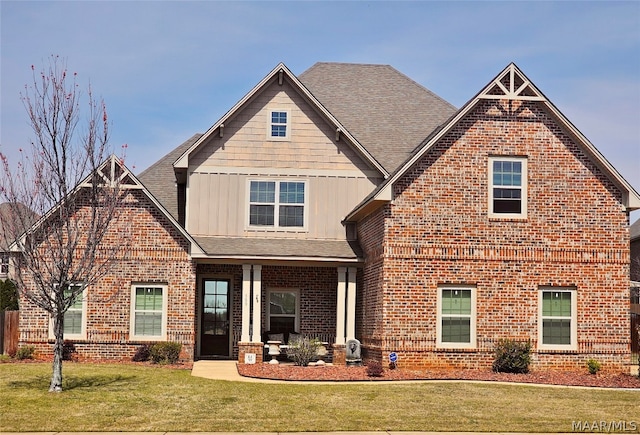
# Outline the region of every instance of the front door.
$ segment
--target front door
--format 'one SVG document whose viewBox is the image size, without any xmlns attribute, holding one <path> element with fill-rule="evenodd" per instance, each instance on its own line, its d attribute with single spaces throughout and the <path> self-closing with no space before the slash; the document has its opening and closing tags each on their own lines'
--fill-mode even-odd
<svg viewBox="0 0 640 435">
<path fill-rule="evenodd" d="M 205 278 L 202 282 L 202 307 L 200 331 L 200 355 L 204 357 L 230 357 L 230 312 L 229 308 L 230 304 L 230 281 L 223 279 L 211 279 Z"/>
</svg>

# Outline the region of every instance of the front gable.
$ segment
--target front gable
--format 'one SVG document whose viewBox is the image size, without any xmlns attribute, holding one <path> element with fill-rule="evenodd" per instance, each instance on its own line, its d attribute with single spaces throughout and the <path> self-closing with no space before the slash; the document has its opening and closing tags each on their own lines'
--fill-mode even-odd
<svg viewBox="0 0 640 435">
<path fill-rule="evenodd" d="M 350 173 L 354 176 L 366 176 L 379 179 L 383 176 L 375 169 L 328 123 L 317 112 L 296 90 L 289 81 L 285 81 L 280 85 L 275 81 L 268 84 L 233 117 L 225 121 L 223 128 L 203 141 L 201 146 L 193 151 L 189 157 L 189 172 L 204 172 L 208 170 L 230 170 L 242 168 L 269 168 L 273 170 L 286 169 L 301 172 L 317 170 L 322 171 L 339 171 L 346 175 Z M 286 137 L 271 137 L 271 120 L 273 112 L 286 114 Z"/>
<path fill-rule="evenodd" d="M 457 134 L 478 122 L 477 110 L 486 111 L 485 115 L 490 121 L 479 130 L 478 142 L 469 142 L 467 154 L 474 154 L 490 140 L 496 145 L 509 143 L 515 145 L 526 140 L 541 153 L 548 144 L 545 134 L 550 134 L 560 139 L 582 164 L 605 186 L 605 195 L 613 196 L 622 210 L 630 211 L 640 208 L 640 196 L 604 157 L 536 87 L 516 66 L 512 63 L 454 115 L 441 129 L 431 134 L 408 160 L 367 198 L 347 215 L 346 221 L 357 221 L 380 206 L 393 200 L 397 183 L 408 174 L 415 172 L 415 167 L 428 154 L 434 155 L 447 141 L 446 137 Z M 530 127 L 541 123 L 547 126 L 548 133 L 540 132 L 533 134 Z M 517 130 L 507 134 L 500 130 L 510 124 Z M 574 181 L 576 187 L 582 183 L 579 179 Z M 467 184 L 468 189 L 473 189 L 475 185 Z M 570 178 L 563 181 L 563 183 L 572 182 Z M 496 149 L 496 153 L 508 151 Z M 455 175 L 452 169 L 451 176 Z"/>
<path fill-rule="evenodd" d="M 345 241 L 345 231 L 341 224 L 342 217 L 381 182 L 387 174 L 371 156 L 314 98 L 285 67 L 281 67 L 265 79 L 175 162 L 176 171 L 186 170 L 187 194 L 185 228 L 195 237 L 267 238 L 284 238 Z M 296 218 L 293 224 L 280 220 L 279 212 L 291 207 L 281 202 L 281 189 L 292 186 L 299 190 L 302 217 Z M 266 183 L 276 196 L 263 203 L 252 202 L 250 192 L 255 183 Z M 251 218 L 251 207 L 269 208 L 273 215 L 260 222 Z M 208 254 L 217 255 L 216 249 L 212 248 Z M 213 242 L 207 242 L 207 246 L 216 246 Z"/>
</svg>

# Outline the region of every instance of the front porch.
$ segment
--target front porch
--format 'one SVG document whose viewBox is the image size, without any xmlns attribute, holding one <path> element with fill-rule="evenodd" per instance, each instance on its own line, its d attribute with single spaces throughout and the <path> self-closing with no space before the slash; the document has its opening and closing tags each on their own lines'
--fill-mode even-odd
<svg viewBox="0 0 640 435">
<path fill-rule="evenodd" d="M 352 265 L 296 265 L 293 261 L 286 264 L 199 264 L 197 268 L 198 296 L 196 305 L 197 325 L 196 359 L 220 359 L 235 360 L 241 363 L 248 361 L 263 362 L 264 346 L 270 334 L 283 334 L 283 343 L 289 333 L 299 333 L 328 343 L 328 360 L 337 364 L 344 363 L 345 341 L 355 337 L 356 301 L 356 291 L 359 269 Z"/>
</svg>

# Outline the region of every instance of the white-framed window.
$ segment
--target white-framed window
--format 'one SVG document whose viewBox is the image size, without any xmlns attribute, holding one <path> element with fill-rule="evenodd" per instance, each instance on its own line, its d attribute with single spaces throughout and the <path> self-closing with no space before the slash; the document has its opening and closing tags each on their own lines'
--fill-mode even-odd
<svg viewBox="0 0 640 435">
<path fill-rule="evenodd" d="M 249 227 L 258 228 L 301 229 L 306 227 L 307 204 L 307 181 L 249 180 L 249 214 L 248 219 Z"/>
<path fill-rule="evenodd" d="M 573 350 L 577 349 L 577 291 L 573 288 L 553 288 L 540 288 L 539 294 L 538 348 L 543 349 Z"/>
<path fill-rule="evenodd" d="M 437 308 L 437 323 L 436 327 L 437 339 L 437 347 L 448 348 L 476 348 L 476 287 L 468 285 L 443 285 L 438 287 Z"/>
<path fill-rule="evenodd" d="M 5 277 L 8 275 L 9 269 L 10 254 L 7 252 L 0 252 L 0 276 Z"/>
<path fill-rule="evenodd" d="M 82 292 L 78 293 L 65 313 L 63 321 L 63 333 L 65 339 L 86 339 L 87 309 L 87 289 L 84 284 L 78 283 L 69 286 L 63 290 L 65 299 L 69 298 L 74 293 L 79 292 L 82 287 Z M 49 337 L 54 339 L 54 325 L 52 318 L 50 325 Z"/>
<path fill-rule="evenodd" d="M 290 111 L 282 109 L 274 109 L 269 111 L 268 138 L 272 140 L 287 140 L 290 136 Z"/>
<path fill-rule="evenodd" d="M 140 340 L 149 341 L 166 339 L 167 311 L 167 294 L 168 290 L 166 285 L 154 283 L 141 283 L 132 285 L 131 290 L 131 313 L 130 336 L 131 340 Z"/>
<path fill-rule="evenodd" d="M 268 310 L 267 327 L 270 332 L 278 333 L 295 332 L 299 332 L 299 316 L 300 310 L 299 291 L 296 289 L 273 289 L 268 291 Z"/>
<path fill-rule="evenodd" d="M 489 216 L 499 218 L 519 218 L 523 219 L 527 217 L 527 157 L 507 157 L 495 156 L 489 158 L 489 187 L 488 191 L 489 201 Z"/>
</svg>

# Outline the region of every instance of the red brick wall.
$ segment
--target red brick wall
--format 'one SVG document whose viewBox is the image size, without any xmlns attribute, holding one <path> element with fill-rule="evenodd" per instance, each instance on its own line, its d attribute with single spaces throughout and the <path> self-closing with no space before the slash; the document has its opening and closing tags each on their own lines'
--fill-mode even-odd
<svg viewBox="0 0 640 435">
<path fill-rule="evenodd" d="M 359 224 L 359 229 L 366 258 L 365 275 L 376 272 L 374 283 L 368 282 L 363 290 L 364 305 L 376 313 L 375 328 L 362 328 L 362 343 L 370 343 L 372 353 L 399 352 L 401 364 L 423 367 L 491 367 L 493 343 L 502 337 L 531 340 L 536 350 L 538 333 L 538 291 L 541 286 L 570 286 L 578 289 L 578 352 L 535 352 L 533 367 L 582 368 L 591 355 L 605 364 L 605 368 L 619 369 L 629 361 L 628 242 L 628 223 L 621 201 L 621 194 L 571 139 L 534 103 L 499 103 L 488 101 L 482 103 L 432 149 L 396 184 L 394 202 Z M 477 351 L 436 351 L 436 298 L 438 284 L 474 284 L 477 289 Z M 524 220 L 489 219 L 488 214 L 488 156 L 526 156 L 528 163 L 528 218 Z M 381 248 L 373 233 L 379 233 L 383 216 L 385 238 Z M 378 314 L 374 305 L 380 301 L 382 291 L 382 313 Z"/>
<path fill-rule="evenodd" d="M 118 243 L 124 237 L 129 238 L 130 249 L 125 257 L 114 262 L 106 275 L 88 288 L 86 340 L 73 340 L 76 351 L 74 357 L 80 360 L 95 359 L 129 359 L 142 343 L 129 341 L 131 298 L 131 284 L 136 283 L 157 283 L 166 285 L 168 290 L 167 341 L 181 342 L 183 346 L 182 357 L 187 360 L 192 360 L 195 335 L 195 266 L 189 258 L 187 241 L 140 191 L 131 191 L 123 215 L 105 238 L 103 246 Z M 20 333 L 22 344 L 35 344 L 40 357 L 50 357 L 53 343 L 49 339 L 49 321 L 47 313 L 21 298 Z"/>
</svg>

